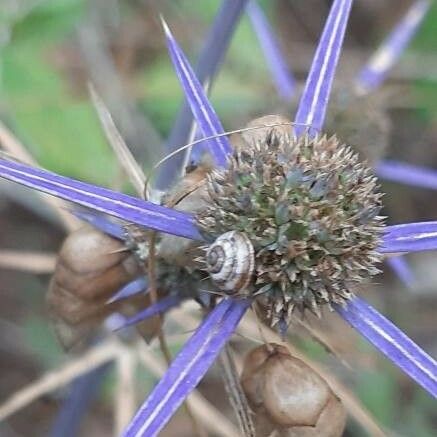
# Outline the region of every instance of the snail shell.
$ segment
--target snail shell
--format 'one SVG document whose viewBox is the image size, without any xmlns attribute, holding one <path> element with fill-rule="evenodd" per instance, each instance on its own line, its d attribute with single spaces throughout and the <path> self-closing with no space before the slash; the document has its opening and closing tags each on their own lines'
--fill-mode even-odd
<svg viewBox="0 0 437 437">
<path fill-rule="evenodd" d="M 275 431 L 284 431 L 279 435 L 299 437 L 339 437 L 343 435 L 347 416 L 345 408 L 324 379 L 303 361 L 291 355 L 287 348 L 278 344 L 268 343 L 251 350 L 244 360 L 243 371 L 241 377 L 242 388 L 254 413 L 254 422 L 256 429 L 256 435 L 271 435 Z"/>
<path fill-rule="evenodd" d="M 243 151 L 253 147 L 257 142 L 264 142 L 273 135 L 280 137 L 290 136 L 292 129 L 292 124 L 291 120 L 281 115 L 268 115 L 251 120 L 245 127 L 247 129 L 240 133 L 235 133 L 230 136 L 230 140 L 236 152 L 243 152 Z"/>
<path fill-rule="evenodd" d="M 47 292 L 46 297 L 49 312 L 58 338 L 66 350 L 83 342 L 86 338 L 94 333 L 104 319 L 115 310 L 127 315 L 138 311 L 148 304 L 148 300 L 142 296 L 134 296 L 123 301 L 106 304 L 108 299 L 123 286 L 138 276 L 141 272 L 134 256 L 129 252 L 124 250 L 123 243 L 89 226 L 85 226 L 73 232 L 66 238 L 58 255 L 56 267 Z"/>
<path fill-rule="evenodd" d="M 221 289 L 231 294 L 236 293 L 248 287 L 253 276 L 255 261 L 253 245 L 247 236 L 243 233 L 235 231 L 230 231 L 219 236 L 213 244 L 208 247 L 206 254 L 206 266 L 211 278 L 217 285 Z"/>
<path fill-rule="evenodd" d="M 174 209 L 195 214 L 205 209 L 208 204 L 208 196 L 206 186 L 206 176 L 212 168 L 209 164 L 202 163 L 193 170 L 188 173 L 167 193 L 163 199 L 163 204 Z M 163 258 L 166 262 L 183 267 L 193 268 L 198 266 L 194 259 L 203 255 L 203 251 L 199 250 L 198 243 L 192 240 L 175 236 L 168 234 L 163 234 L 161 238 L 157 252 L 158 258 Z"/>
</svg>

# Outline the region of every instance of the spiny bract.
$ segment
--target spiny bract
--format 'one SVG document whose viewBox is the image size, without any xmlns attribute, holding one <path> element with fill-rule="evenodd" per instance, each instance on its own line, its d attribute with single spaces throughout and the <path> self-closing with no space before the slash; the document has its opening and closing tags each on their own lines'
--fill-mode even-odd
<svg viewBox="0 0 437 437">
<path fill-rule="evenodd" d="M 270 130 L 263 140 L 257 140 L 236 152 L 226 170 L 215 170 L 209 175 L 207 185 L 210 200 L 207 207 L 197 215 L 198 225 L 208 239 L 213 239 L 230 230 L 244 232 L 251 240 L 255 250 L 255 270 L 253 282 L 247 292 L 257 296 L 257 301 L 268 309 L 268 317 L 273 325 L 280 320 L 288 323 L 294 308 L 303 311 L 307 308 L 319 316 L 321 304 L 343 303 L 352 296 L 353 285 L 380 272 L 375 266 L 382 259 L 377 250 L 383 225 L 383 217 L 379 216 L 382 195 L 377 192 L 377 180 L 366 165 L 358 161 L 358 155 L 347 146 L 340 144 L 336 137 L 320 136 L 312 139 L 306 136 L 297 138 Z"/>
</svg>

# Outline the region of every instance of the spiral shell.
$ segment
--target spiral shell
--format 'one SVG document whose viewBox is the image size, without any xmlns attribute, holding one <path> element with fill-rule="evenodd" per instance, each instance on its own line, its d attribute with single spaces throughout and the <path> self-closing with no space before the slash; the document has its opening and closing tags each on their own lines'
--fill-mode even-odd
<svg viewBox="0 0 437 437">
<path fill-rule="evenodd" d="M 236 293 L 248 287 L 251 281 L 253 274 L 255 261 L 253 245 L 247 236 L 243 233 L 235 231 L 231 231 L 225 233 L 218 237 L 214 243 L 208 247 L 206 254 L 207 271 L 209 272 L 211 278 L 217 285 L 221 289 L 231 294 Z"/>
</svg>

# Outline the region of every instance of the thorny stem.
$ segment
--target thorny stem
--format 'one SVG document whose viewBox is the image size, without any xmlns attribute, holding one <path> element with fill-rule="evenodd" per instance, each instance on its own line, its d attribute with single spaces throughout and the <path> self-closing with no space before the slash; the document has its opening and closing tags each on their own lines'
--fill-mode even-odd
<svg viewBox="0 0 437 437">
<path fill-rule="evenodd" d="M 156 265 L 155 261 L 156 251 L 156 232 L 152 231 L 149 234 L 149 251 L 147 261 L 148 279 L 149 293 L 152 305 L 158 301 L 156 274 Z M 172 358 L 170 350 L 166 341 L 162 327 L 163 319 L 162 315 L 159 313 L 154 317 L 158 318 L 158 340 L 160 345 L 160 349 L 168 366 L 171 364 Z M 199 437 L 208 437 L 205 431 L 198 423 L 190 409 L 189 406 L 185 400 L 183 407 L 191 423 L 195 435 Z"/>
<path fill-rule="evenodd" d="M 237 417 L 240 428 L 245 437 L 255 437 L 256 435 L 255 428 L 251 416 L 251 412 L 247 400 L 240 383 L 234 360 L 232 355 L 230 346 L 226 345 L 219 355 L 218 363 L 222 370 L 221 375 L 224 382 L 226 391 L 235 414 Z"/>
</svg>

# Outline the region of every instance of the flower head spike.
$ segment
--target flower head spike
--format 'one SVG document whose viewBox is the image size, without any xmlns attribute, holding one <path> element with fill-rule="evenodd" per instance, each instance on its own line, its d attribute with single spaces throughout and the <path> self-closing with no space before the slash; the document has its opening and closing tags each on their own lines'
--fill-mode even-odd
<svg viewBox="0 0 437 437">
<path fill-rule="evenodd" d="M 194 69 L 199 82 L 203 85 L 208 81 L 213 82 L 220 66 L 223 60 L 231 39 L 246 5 L 247 0 L 223 0 L 209 32 Z M 186 101 L 180 109 L 166 144 L 166 148 L 169 154 L 187 141 L 191 127 L 193 117 L 189 106 Z M 182 162 L 182 157 L 178 155 L 162 166 L 158 174 L 157 181 L 158 189 L 167 188 L 174 180 L 174 176 L 171 175 L 180 173 Z"/>
<path fill-rule="evenodd" d="M 416 0 L 411 6 L 403 18 L 383 42 L 377 52 L 371 58 L 359 73 L 355 84 L 357 93 L 362 94 L 366 94 L 377 88 L 383 81 L 392 67 L 414 36 L 431 4 L 430 0 Z"/>
<path fill-rule="evenodd" d="M 396 365 L 401 368 L 432 395 L 437 398 L 437 362 L 424 352 L 394 325 L 380 314 L 366 302 L 358 297 L 349 302 L 345 308 L 337 307 L 337 311 L 356 329 L 390 359 L 395 361 Z"/>
<path fill-rule="evenodd" d="M 309 135 L 320 131 L 323 125 L 330 92 L 344 37 L 352 4 L 352 0 L 334 0 L 312 63 L 303 94 L 299 103 L 298 110 L 295 119 L 295 123 L 308 125 L 309 129 Z M 306 130 L 301 126 L 297 125 L 294 130 L 295 134 L 299 135 Z"/>
<path fill-rule="evenodd" d="M 74 209 L 70 211 L 74 216 L 98 229 L 106 234 L 111 235 L 111 236 L 120 240 L 125 240 L 125 231 L 122 226 L 114 222 L 99 214 L 93 212 L 82 210 Z"/>
<path fill-rule="evenodd" d="M 200 83 L 194 73 L 185 56 L 172 35 L 165 21 L 162 21 L 167 40 L 170 55 L 173 61 L 176 71 L 181 83 L 194 116 L 202 133 L 206 137 L 222 134 L 224 130 L 214 110 L 210 104 Z M 217 137 L 208 141 L 211 145 L 210 150 L 217 165 L 223 167 L 227 165 L 227 157 L 232 151 L 231 145 L 226 137 Z"/>
<path fill-rule="evenodd" d="M 247 300 L 238 300 L 224 299 L 217 306 L 205 319 L 174 360 L 163 378 L 154 389 L 150 396 L 140 409 L 125 432 L 123 437 L 156 436 L 185 398 L 198 383 L 212 364 L 223 346 L 231 335 L 250 304 Z"/>
<path fill-rule="evenodd" d="M 378 163 L 376 170 L 378 176 L 386 180 L 397 182 L 403 184 L 404 184 L 437 190 L 437 174 L 435 170 L 430 169 L 396 161 L 387 159 Z"/>
<path fill-rule="evenodd" d="M 135 279 L 130 282 L 124 286 L 110 298 L 107 302 L 108 304 L 115 302 L 119 300 L 125 299 L 131 296 L 146 292 L 148 289 L 148 283 L 147 279 L 141 276 L 141 277 Z"/>
<path fill-rule="evenodd" d="M 58 415 L 52 426 L 49 435 L 54 437 L 62 435 L 64 437 L 73 437 L 78 435 L 82 417 L 86 415 L 90 408 L 92 403 L 96 397 L 100 386 L 101 386 L 111 367 L 111 363 L 106 363 L 86 374 L 77 378 L 70 384 L 68 396 L 64 402 Z"/>
<path fill-rule="evenodd" d="M 383 244 L 379 250 L 384 253 L 411 252 L 431 250 L 435 250 L 435 245 L 437 241 L 437 222 L 426 222 L 412 223 L 388 226 L 383 239 Z"/>
<path fill-rule="evenodd" d="M 117 217 L 126 221 L 157 230 L 189 238 L 198 239 L 200 236 L 194 224 L 193 219 L 189 214 L 179 212 L 130 196 L 107 189 L 80 182 L 20 163 L 3 159 L 0 159 L 0 176 L 33 188 L 95 210 Z"/>
<path fill-rule="evenodd" d="M 172 308 L 177 306 L 183 301 L 180 297 L 172 295 L 160 299 L 157 303 L 153 304 L 144 310 L 124 320 L 118 325 L 113 328 L 113 330 L 119 330 L 125 328 L 129 326 L 135 325 L 142 321 L 152 317 L 158 314 L 163 314 L 168 311 Z"/>
</svg>

